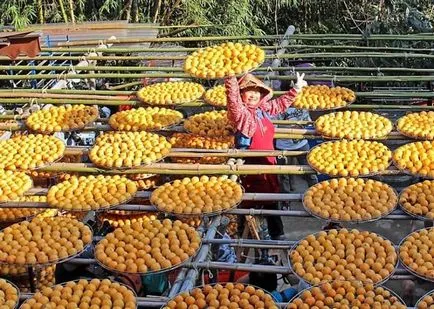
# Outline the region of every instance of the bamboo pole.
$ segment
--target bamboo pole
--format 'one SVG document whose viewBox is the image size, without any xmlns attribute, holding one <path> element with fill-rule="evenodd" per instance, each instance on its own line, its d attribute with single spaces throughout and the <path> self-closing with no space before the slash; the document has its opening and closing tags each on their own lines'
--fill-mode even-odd
<svg viewBox="0 0 434 309">
<path fill-rule="evenodd" d="M 13 71 L 67 71 L 71 69 L 83 71 L 105 71 L 128 72 L 141 71 L 145 72 L 149 71 L 154 72 L 184 72 L 183 67 L 154 67 L 132 66 L 52 66 L 20 66 L 9 65 L 7 66 L 0 66 L 0 70 Z M 393 72 L 420 73 L 434 73 L 434 69 L 418 68 L 368 67 L 335 67 L 331 66 L 319 67 L 304 67 L 284 66 L 280 67 L 272 68 L 273 71 L 286 71 L 309 72 L 319 73 L 320 72 L 374 72 L 378 73 Z M 267 72 L 271 69 L 268 67 L 260 67 L 254 70 L 256 72 Z"/>
<path fill-rule="evenodd" d="M 117 73 L 91 73 L 89 74 L 62 74 L 58 75 L 54 74 L 15 75 L 0 75 L 0 80 L 24 80 L 47 79 L 56 79 L 61 80 L 99 78 L 110 78 L 131 79 L 154 78 L 192 78 L 188 74 L 182 73 L 131 73 L 127 74 Z M 426 82 L 434 80 L 434 75 L 402 76 L 348 76 L 326 75 L 319 76 L 306 76 L 305 81 L 322 81 L 345 82 L 421 82 L 425 81 Z M 261 79 L 280 80 L 296 80 L 296 76 L 293 75 L 289 76 L 283 76 L 275 75 L 266 77 L 265 75 L 257 75 L 256 77 Z"/>
<path fill-rule="evenodd" d="M 60 47 L 67 46 L 76 46 L 97 45 L 101 43 L 104 44 L 120 44 L 143 43 L 151 43 L 174 42 L 180 42 L 217 41 L 240 40 L 279 40 L 282 36 L 280 35 L 249 35 L 245 36 L 218 36 L 196 37 L 175 37 L 153 38 L 149 37 L 120 39 L 104 40 L 102 42 L 99 40 L 93 40 L 70 42 L 61 42 L 57 45 Z"/>
<path fill-rule="evenodd" d="M 30 25 L 23 29 L 23 31 L 52 30 L 68 30 L 70 31 L 87 29 L 92 30 L 102 29 L 105 30 L 114 29 L 119 30 L 119 24 L 101 23 L 102 24 L 94 23 L 77 23 L 74 25 L 57 25 L 53 24 L 45 25 Z M 164 29 L 187 28 L 201 28 L 203 27 L 214 28 L 224 27 L 228 25 L 199 24 L 183 25 L 172 25 L 146 24 L 137 24 L 125 23 L 121 26 L 125 26 L 125 30 L 130 29 L 159 29 L 166 30 Z"/>
<path fill-rule="evenodd" d="M 43 93 L 51 93 L 70 94 L 93 95 L 102 95 L 123 96 L 134 95 L 137 91 L 105 90 L 90 90 L 60 89 L 19 89 L 15 88 L 13 89 L 0 89 L 0 98 L 2 95 L 2 93 L 14 93 L 18 92 Z M 426 91 L 415 92 L 415 91 L 377 91 L 373 92 L 354 92 L 358 98 L 434 98 L 434 92 Z M 274 95 L 280 95 L 285 93 L 285 91 L 274 91 Z M 131 84 L 137 85 L 141 85 L 141 82 L 135 82 Z M 1 114 L 0 117 L 1 120 Z"/>
<path fill-rule="evenodd" d="M 429 53 L 434 52 L 434 49 L 430 48 L 416 48 L 410 47 L 406 48 L 402 47 L 378 46 L 366 46 L 344 45 L 320 45 L 298 44 L 291 44 L 287 46 L 288 49 L 292 48 L 297 49 L 323 49 L 350 50 L 370 50 L 379 51 L 377 50 L 386 51 L 392 51 L 415 52 L 427 52 Z"/>
<path fill-rule="evenodd" d="M 276 128 L 274 137 L 284 139 L 322 139 L 322 136 L 314 130 L 290 128 Z M 275 154 L 267 152 L 262 153 L 260 152 L 256 152 L 252 155 L 248 154 L 251 152 L 246 152 L 230 149 L 232 150 L 222 151 L 227 155 L 215 155 L 218 156 L 228 156 L 241 157 L 270 156 L 291 155 L 291 152 L 287 153 L 276 152 Z M 4 124 L 0 123 L 0 130 L 5 131 L 18 131 L 27 129 L 23 122 L 15 124 Z M 406 141 L 410 139 L 396 132 L 391 132 L 387 137 L 375 138 L 371 140 L 395 140 Z M 112 128 L 108 125 L 96 124 L 98 125 L 91 125 L 84 128 L 80 131 L 112 131 Z M 200 149 L 202 150 L 197 150 L 203 154 L 198 153 L 193 155 L 183 154 L 178 155 L 181 157 L 205 157 L 219 153 L 219 151 L 207 151 Z M 173 127 L 169 130 L 164 130 L 164 132 L 185 132 L 184 128 L 180 126 L 176 127 Z M 294 123 L 289 121 L 280 121 L 277 123 L 289 125 Z M 192 152 L 195 150 L 186 148 L 184 151 Z M 171 156 L 178 156 L 177 152 L 170 155 Z M 277 124 L 274 120 L 273 124 Z M 296 155 L 301 155 L 297 153 Z"/>
<path fill-rule="evenodd" d="M 118 106 L 122 105 L 131 106 L 146 106 L 142 102 L 133 99 L 125 100 L 95 100 L 91 98 L 89 99 L 60 99 L 38 98 L 1 98 L 0 94 L 0 104 L 6 105 L 13 104 L 27 104 L 31 103 L 38 104 L 51 104 L 55 105 L 72 104 L 97 105 L 108 106 Z M 415 111 L 434 110 L 434 106 L 405 105 L 385 104 L 380 105 L 376 104 L 351 104 L 345 109 L 352 110 L 368 109 L 391 110 Z M 208 104 L 200 101 L 192 102 L 175 105 L 162 105 L 165 107 L 174 108 L 193 107 L 200 107 L 209 106 Z"/>
<path fill-rule="evenodd" d="M 140 105 L 144 105 L 140 101 L 130 100 L 131 101 L 121 100 L 105 100 L 97 101 L 90 99 L 47 99 L 43 98 L 39 99 L 31 98 L 0 98 L 0 104 L 24 104 L 28 103 L 41 104 L 52 104 L 54 105 L 73 104 L 96 105 L 111 106 L 129 105 L 133 106 Z"/>
<path fill-rule="evenodd" d="M 106 54 L 117 53 L 115 54 L 128 53 L 162 53 L 177 52 L 175 53 L 184 52 L 193 52 L 201 49 L 197 47 L 184 47 L 180 46 L 178 47 L 153 47 L 149 48 L 143 47 L 126 47 L 122 48 L 116 47 L 112 47 L 103 51 Z M 52 48 L 43 47 L 40 52 L 65 53 L 86 53 L 90 52 L 90 48 L 76 47 L 50 47 Z M 259 46 L 265 50 L 274 50 L 279 46 Z"/>
<path fill-rule="evenodd" d="M 304 210 L 277 210 L 255 209 L 230 209 L 224 214 L 259 216 L 280 216 L 302 218 L 313 218 L 313 216 Z M 0 209 L 15 208 L 19 208 L 30 209 L 35 208 L 54 209 L 54 207 L 50 207 L 48 203 L 38 202 L 8 202 L 0 204 Z M 133 211 L 137 211 L 141 212 L 145 211 L 154 212 L 156 211 L 155 207 L 150 205 L 124 204 L 112 208 L 114 210 Z M 397 220 L 414 220 L 414 218 L 400 210 L 394 210 L 392 213 L 378 220 L 388 220 L 392 219 Z M 254 201 L 270 201 L 271 199 L 265 199 L 259 197 Z M 271 201 L 288 201 L 288 199 L 273 199 Z M 228 241 L 221 239 L 223 244 Z M 301 199 L 291 200 L 292 201 L 300 201 Z M 238 240 L 232 239 L 233 242 Z"/>
<path fill-rule="evenodd" d="M 426 48 L 405 48 L 381 46 L 362 46 L 340 45 L 310 45 L 294 44 L 289 46 L 286 48 L 309 49 L 330 49 L 359 50 L 392 51 L 415 52 L 425 52 L 429 53 L 434 52 L 434 49 Z M 193 52 L 199 50 L 199 47 L 181 47 L 167 47 L 169 48 L 157 47 L 153 48 L 137 47 L 111 48 L 103 51 L 106 54 L 110 54 L 114 53 L 118 54 L 125 53 L 132 53 L 143 52 L 152 53 L 189 52 Z M 76 47 L 54 47 L 48 48 L 41 48 L 41 52 L 64 53 L 86 53 L 90 52 L 90 48 Z M 260 46 L 261 49 L 266 50 L 274 50 L 278 48 L 278 46 Z"/>
<path fill-rule="evenodd" d="M 110 95 L 114 97 L 119 96 L 134 95 L 137 91 L 131 91 L 109 90 L 94 90 L 88 89 L 84 90 L 68 89 L 28 89 L 15 88 L 11 89 L 0 89 L 0 97 L 4 93 L 18 93 L 16 92 L 33 93 L 60 94 L 68 94 L 87 95 L 89 98 L 89 95 Z"/>
<path fill-rule="evenodd" d="M 53 163 L 52 165 L 39 169 L 40 171 L 51 172 L 74 172 L 81 173 L 104 174 L 140 174 L 144 173 L 155 174 L 182 175 L 225 175 L 229 174 L 234 175 L 248 175 L 271 174 L 291 174 L 296 175 L 313 174 L 317 173 L 309 166 L 305 165 L 234 165 L 221 164 L 217 165 L 209 164 L 205 165 L 199 164 L 186 164 L 164 163 L 155 163 L 148 166 L 141 167 L 124 170 L 109 170 L 95 167 L 93 164 L 85 163 Z M 397 175 L 402 173 L 393 167 L 378 174 L 381 175 Z"/>
<path fill-rule="evenodd" d="M 56 98 L 61 99 L 81 99 L 104 100 L 112 100 L 116 97 L 111 96 L 95 95 L 94 95 L 90 98 L 89 99 L 89 95 L 83 94 L 66 94 L 44 93 L 36 93 L 16 92 L 2 92 L 1 94 L 0 92 L 0 97 L 7 98 L 48 98 L 52 99 Z M 127 98 L 123 99 L 127 101 L 129 99 Z M 122 100 L 122 99 L 117 98 L 119 99 L 117 100 Z"/>
<path fill-rule="evenodd" d="M 147 37 L 130 39 L 104 40 L 102 44 L 111 43 L 115 44 L 144 43 L 178 42 L 220 41 L 245 40 L 278 40 L 284 37 L 281 35 L 248 35 L 246 36 L 219 36 L 197 37 L 185 37 L 163 38 L 151 38 Z M 295 34 L 291 36 L 291 40 L 313 40 L 317 41 L 319 40 L 323 41 L 336 40 L 346 40 L 367 41 L 371 40 L 414 41 L 433 41 L 434 37 L 431 35 L 373 35 L 365 36 L 361 35 L 339 34 Z M 73 42 L 64 42 L 57 44 L 60 46 L 74 46 L 97 45 L 101 42 L 97 40 L 87 40 L 89 41 Z"/>
<path fill-rule="evenodd" d="M 267 59 L 324 59 L 347 58 L 404 58 L 409 59 L 413 58 L 426 59 L 434 59 L 434 54 L 404 53 L 392 53 L 370 52 L 371 53 L 363 52 L 353 52 L 351 53 L 290 53 L 278 55 L 271 54 L 264 57 Z M 123 60 L 127 61 L 162 60 L 168 61 L 173 60 L 183 60 L 188 56 L 161 56 L 145 55 L 143 56 L 87 56 L 86 60 L 97 60 L 101 61 L 108 60 L 119 61 Z M 79 61 L 83 60 L 83 56 L 52 56 L 39 56 L 33 57 L 21 56 L 16 58 L 15 60 L 62 60 Z M 1 56 L 0 60 L 10 61 L 10 59 L 6 56 Z"/>
<path fill-rule="evenodd" d="M 141 81 L 137 82 L 132 82 L 128 83 L 115 86 L 110 87 L 110 90 L 114 90 L 125 89 L 139 85 L 143 85 L 143 82 Z"/>
</svg>

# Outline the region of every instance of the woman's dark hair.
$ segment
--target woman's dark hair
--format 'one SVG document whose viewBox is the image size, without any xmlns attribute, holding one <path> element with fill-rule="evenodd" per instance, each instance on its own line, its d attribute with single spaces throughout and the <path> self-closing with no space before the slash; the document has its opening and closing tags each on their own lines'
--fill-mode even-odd
<svg viewBox="0 0 434 309">
<path fill-rule="evenodd" d="M 269 292 L 274 292 L 277 288 L 277 274 L 275 273 L 253 272 L 249 272 L 249 284 L 256 286 Z M 271 263 L 267 262 L 263 262 L 259 264 L 262 265 L 272 265 Z"/>
</svg>

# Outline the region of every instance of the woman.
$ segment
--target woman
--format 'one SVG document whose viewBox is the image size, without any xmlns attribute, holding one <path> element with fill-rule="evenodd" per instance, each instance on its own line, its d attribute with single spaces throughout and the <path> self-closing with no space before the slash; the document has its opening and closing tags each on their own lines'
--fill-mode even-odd
<svg viewBox="0 0 434 309">
<path fill-rule="evenodd" d="M 236 130 L 235 141 L 236 147 L 240 149 L 263 150 L 274 150 L 274 126 L 270 120 L 270 116 L 274 116 L 284 112 L 293 103 L 296 96 L 307 83 L 304 80 L 304 74 L 300 75 L 297 72 L 297 82 L 294 88 L 283 95 L 276 99 L 272 99 L 273 95 L 272 89 L 249 73 L 238 80 L 234 76 L 225 80 L 225 84 L 228 104 L 227 102 L 228 119 Z M 279 185 L 276 175 L 263 174 L 259 175 L 250 175 L 242 178 L 246 192 L 273 193 L 279 193 Z M 280 217 L 270 215 L 267 219 L 269 234 L 272 239 L 279 239 L 283 234 L 283 225 Z M 255 158 L 246 158 L 246 163 L 266 165 L 276 165 L 276 157 L 257 157 Z M 277 209 L 277 202 L 261 203 L 262 205 L 272 209 Z"/>
</svg>

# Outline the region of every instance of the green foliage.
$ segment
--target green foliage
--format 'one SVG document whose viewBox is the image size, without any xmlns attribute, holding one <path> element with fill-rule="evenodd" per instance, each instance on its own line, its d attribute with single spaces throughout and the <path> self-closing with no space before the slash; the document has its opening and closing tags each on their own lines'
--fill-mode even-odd
<svg viewBox="0 0 434 309">
<path fill-rule="evenodd" d="M 18 29 L 22 28 L 31 23 L 35 21 L 37 16 L 35 8 L 32 1 L 20 0 L 11 0 L 7 1 L 3 1 L 0 4 L 0 24 L 11 25 Z"/>
<path fill-rule="evenodd" d="M 301 33 L 395 33 L 432 32 L 431 20 L 433 19 L 434 6 L 431 0 L 240 0 L 82 0 L 8 0 L 0 2 L 0 23 L 12 25 L 19 29 L 31 23 L 71 21 L 73 16 L 78 21 L 114 20 L 128 18 L 132 22 L 157 22 L 164 25 L 212 24 L 216 26 L 192 29 L 181 35 L 239 35 L 269 33 L 283 33 L 289 24 L 293 24 Z"/>
</svg>

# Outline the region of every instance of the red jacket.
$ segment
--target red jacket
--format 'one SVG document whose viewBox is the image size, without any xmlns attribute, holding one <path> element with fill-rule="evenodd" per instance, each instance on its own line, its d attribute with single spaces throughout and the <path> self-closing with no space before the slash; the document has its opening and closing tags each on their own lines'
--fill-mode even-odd
<svg viewBox="0 0 434 309">
<path fill-rule="evenodd" d="M 256 115 L 256 109 L 260 109 L 272 116 L 285 112 L 288 107 L 291 106 L 295 99 L 297 93 L 294 88 L 287 92 L 283 95 L 275 99 L 271 99 L 273 96 L 273 90 L 251 74 L 247 74 L 246 76 L 238 81 L 234 76 L 225 80 L 225 84 L 227 97 L 227 103 L 228 119 L 237 131 L 248 137 L 252 137 L 258 126 L 258 119 Z M 255 86 L 260 88 L 264 94 L 257 108 L 255 109 L 248 108 L 243 102 L 239 91 L 250 86 Z"/>
</svg>

